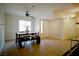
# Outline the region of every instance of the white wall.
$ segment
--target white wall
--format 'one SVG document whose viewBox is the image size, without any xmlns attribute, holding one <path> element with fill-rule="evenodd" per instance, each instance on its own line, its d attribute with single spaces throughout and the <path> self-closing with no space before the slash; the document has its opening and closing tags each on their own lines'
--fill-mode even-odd
<svg viewBox="0 0 79 59">
<path fill-rule="evenodd" d="M 41 29 L 40 25 L 41 27 L 41 23 L 40 19 L 36 19 L 35 22 L 35 32 L 41 32 L 40 27 Z"/>
<path fill-rule="evenodd" d="M 52 20 L 51 23 L 51 32 L 50 32 L 52 37 L 58 39 L 63 39 L 64 37 L 63 38 L 64 34 L 64 20 L 62 19 L 58 19 L 56 20 Z"/>
<path fill-rule="evenodd" d="M 70 18 L 66 19 L 62 18 L 56 18 L 58 19 L 48 20 L 42 20 L 43 22 L 43 34 L 42 32 L 41 37 L 48 38 L 53 38 L 60 39 L 64 39 L 75 38 L 76 36 L 76 23 L 75 25 L 76 21 L 76 18 Z M 40 24 L 41 24 L 40 21 L 41 20 L 37 21 L 36 20 L 35 31 L 40 31 L 41 30 L 40 27 L 41 29 Z M 77 29 L 77 31 L 78 31 L 78 30 Z"/>
<path fill-rule="evenodd" d="M 51 21 L 49 20 L 44 20 L 43 23 L 43 32 L 44 36 L 49 36 L 51 33 Z"/>
<path fill-rule="evenodd" d="M 64 39 L 64 20 L 62 18 L 58 18 L 58 19 L 51 20 L 47 19 L 48 20 L 42 20 L 43 22 L 43 30 L 42 37 L 47 38 L 53 38 L 60 39 Z M 42 30 L 40 28 L 42 27 L 39 27 L 39 30 Z M 41 23 L 36 23 L 39 24 Z M 37 26 L 37 28 L 38 28 L 38 27 Z"/>
<path fill-rule="evenodd" d="M 56 18 L 58 19 L 50 20 L 44 20 L 43 25 L 43 32 L 44 36 L 49 36 L 53 38 L 60 39 L 64 39 L 64 37 L 67 38 L 64 36 L 69 36 L 70 34 L 74 34 L 75 36 L 74 32 L 75 34 L 74 30 L 75 30 L 74 24 L 74 20 L 72 18 L 69 22 L 69 20 L 65 20 L 61 18 Z M 5 31 L 6 36 L 5 34 L 6 40 L 14 40 L 16 36 L 15 37 L 16 31 L 17 33 L 19 29 L 18 26 L 19 28 L 18 24 L 19 25 L 18 21 L 21 20 L 29 20 L 25 17 L 17 16 L 16 15 L 6 14 L 5 17 L 5 22 L 6 26 L 5 24 L 5 29 L 6 33 Z M 41 30 L 41 26 L 40 28 L 41 22 L 40 21 L 42 20 L 37 19 L 39 20 L 31 20 L 32 22 L 32 32 L 40 32 Z M 73 20 L 73 21 L 72 22 L 72 20 Z M 72 29 L 73 29 L 73 30 L 72 31 Z"/>
<path fill-rule="evenodd" d="M 0 53 L 1 53 L 4 43 L 5 38 L 4 29 L 5 25 L 4 18 L 4 9 L 0 8 Z"/>
<path fill-rule="evenodd" d="M 8 14 L 6 14 L 5 17 L 5 22 L 6 26 L 5 24 L 5 29 L 6 33 L 5 31 L 6 36 L 5 34 L 6 40 L 14 40 L 16 36 L 15 37 L 16 33 L 17 32 L 19 31 L 19 20 L 23 20 L 32 21 L 32 31 L 33 33 L 35 29 L 33 28 L 35 28 L 34 23 L 34 21 L 32 20 L 30 20 L 25 17 L 19 16 Z"/>
<path fill-rule="evenodd" d="M 67 17 L 67 19 L 64 19 L 64 38 L 67 39 L 73 38 L 73 40 L 76 36 L 76 18 Z"/>
</svg>

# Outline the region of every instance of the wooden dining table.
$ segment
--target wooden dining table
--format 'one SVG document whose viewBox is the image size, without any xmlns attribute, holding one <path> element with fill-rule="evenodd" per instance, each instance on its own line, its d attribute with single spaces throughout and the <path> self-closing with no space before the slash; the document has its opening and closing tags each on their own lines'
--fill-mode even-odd
<svg viewBox="0 0 79 59">
<path fill-rule="evenodd" d="M 16 45 L 17 43 L 19 47 L 22 48 L 23 46 L 22 47 L 22 42 L 31 41 L 32 40 L 36 40 L 36 43 L 39 44 L 40 44 L 40 38 L 39 33 L 16 33 Z"/>
</svg>

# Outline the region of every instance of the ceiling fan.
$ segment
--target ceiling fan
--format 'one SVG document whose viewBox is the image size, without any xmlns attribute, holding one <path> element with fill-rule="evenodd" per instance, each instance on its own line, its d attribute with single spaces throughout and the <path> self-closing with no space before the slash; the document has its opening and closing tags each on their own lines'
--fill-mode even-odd
<svg viewBox="0 0 79 59">
<path fill-rule="evenodd" d="M 35 18 L 35 17 L 30 15 L 29 13 L 29 9 L 28 11 L 26 11 L 25 15 L 27 16 L 25 17 L 30 17 Z"/>
</svg>

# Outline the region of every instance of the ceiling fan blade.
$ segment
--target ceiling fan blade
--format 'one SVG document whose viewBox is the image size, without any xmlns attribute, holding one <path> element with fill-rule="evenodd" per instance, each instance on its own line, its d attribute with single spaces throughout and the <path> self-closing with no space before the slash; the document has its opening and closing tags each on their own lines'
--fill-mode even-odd
<svg viewBox="0 0 79 59">
<path fill-rule="evenodd" d="M 35 18 L 34 16 L 30 16 L 30 17 Z"/>
</svg>

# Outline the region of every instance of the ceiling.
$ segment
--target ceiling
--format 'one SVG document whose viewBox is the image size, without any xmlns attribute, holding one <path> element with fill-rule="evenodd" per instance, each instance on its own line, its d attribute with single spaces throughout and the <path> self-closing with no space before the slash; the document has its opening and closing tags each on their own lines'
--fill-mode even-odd
<svg viewBox="0 0 79 59">
<path fill-rule="evenodd" d="M 28 9 L 30 14 L 30 15 L 38 18 L 43 19 L 49 18 L 55 15 L 55 10 L 59 11 L 57 12 L 62 12 L 62 11 L 68 9 L 68 10 L 74 7 L 74 5 L 70 3 L 3 3 L 5 4 L 0 4 L 1 5 L 3 6 L 5 13 L 10 14 L 21 16 L 25 16 L 25 13 Z M 62 9 L 63 10 L 61 10 L 61 9 Z M 66 11 L 64 11 L 64 12 L 65 12 Z"/>
</svg>

